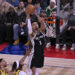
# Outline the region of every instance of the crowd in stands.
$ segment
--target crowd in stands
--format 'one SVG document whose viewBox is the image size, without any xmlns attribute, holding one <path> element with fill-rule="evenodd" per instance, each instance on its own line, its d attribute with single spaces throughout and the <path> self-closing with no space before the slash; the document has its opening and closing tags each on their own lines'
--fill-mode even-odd
<svg viewBox="0 0 75 75">
<path fill-rule="evenodd" d="M 26 17 L 25 10 L 27 9 L 25 9 L 28 4 L 31 4 L 35 6 L 36 10 L 36 12 L 41 16 L 39 17 L 45 18 L 43 17 L 48 17 L 53 16 L 51 17 L 56 17 L 57 4 L 57 0 L 0 0 L 0 43 L 2 43 L 6 41 L 10 43 L 8 44 L 11 44 L 21 36 L 18 36 L 18 34 L 23 34 L 20 32 L 23 32 L 25 30 L 26 33 L 28 33 L 26 30 L 28 29 L 24 29 L 24 25 L 26 25 Z M 62 26 L 58 29 L 60 29 L 60 32 L 62 32 L 64 27 L 67 27 L 65 26 L 68 20 L 68 18 L 72 13 L 73 15 L 73 9 L 72 4 L 73 0 L 61 0 L 61 4 L 60 17 L 63 21 L 63 26 Z M 45 23 L 46 27 L 45 34 L 46 32 L 47 43 L 46 47 L 49 47 L 51 44 L 52 41 L 53 44 L 52 45 L 57 44 L 56 47 L 57 48 L 59 48 L 59 43 L 61 42 L 60 40 L 58 44 L 58 42 L 56 42 L 56 39 L 58 39 L 56 31 L 56 26 L 55 24 L 51 24 Z M 65 50 L 66 48 L 67 42 L 66 44 L 67 39 L 70 39 L 71 39 L 72 44 L 69 46 L 73 45 L 72 46 L 71 50 L 75 50 L 75 40 L 74 36 L 75 36 L 73 33 L 75 32 L 75 27 L 71 28 L 72 27 L 68 27 L 64 33 L 62 33 L 62 35 L 63 47 L 62 49 Z M 31 21 L 36 20 L 38 19 L 36 18 L 35 14 L 31 14 L 30 17 L 31 15 Z M 67 36 L 70 36 L 70 38 L 67 38 Z M 56 20 L 52 20 L 50 21 L 54 21 Z M 70 41 L 68 40 L 68 44 Z M 70 30 L 71 31 L 71 35 L 70 32 Z M 61 39 L 61 37 L 58 38 Z M 70 29 L 74 29 L 72 30 Z M 68 33 L 69 31 L 69 35 Z M 23 29 L 20 29 L 21 28 Z"/>
</svg>

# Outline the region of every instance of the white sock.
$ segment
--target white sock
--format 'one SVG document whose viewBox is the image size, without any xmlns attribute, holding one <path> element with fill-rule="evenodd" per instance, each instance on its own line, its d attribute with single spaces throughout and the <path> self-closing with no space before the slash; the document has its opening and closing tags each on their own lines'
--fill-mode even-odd
<svg viewBox="0 0 75 75">
<path fill-rule="evenodd" d="M 39 75 L 39 68 L 36 68 L 36 72 L 35 75 Z"/>
</svg>

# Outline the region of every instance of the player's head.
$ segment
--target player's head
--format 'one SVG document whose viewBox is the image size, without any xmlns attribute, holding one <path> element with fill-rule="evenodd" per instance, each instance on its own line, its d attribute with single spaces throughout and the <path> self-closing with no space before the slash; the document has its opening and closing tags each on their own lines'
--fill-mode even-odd
<svg viewBox="0 0 75 75">
<path fill-rule="evenodd" d="M 13 61 L 12 69 L 13 73 L 14 71 L 19 69 L 20 71 L 22 69 L 22 65 L 19 64 L 19 61 L 15 61 L 14 63 Z"/>
<path fill-rule="evenodd" d="M 39 25 L 37 21 L 33 21 L 32 24 L 32 28 L 34 32 L 39 29 Z"/>
<path fill-rule="evenodd" d="M 0 60 L 0 67 L 6 67 L 7 65 L 6 61 L 2 58 Z"/>
</svg>

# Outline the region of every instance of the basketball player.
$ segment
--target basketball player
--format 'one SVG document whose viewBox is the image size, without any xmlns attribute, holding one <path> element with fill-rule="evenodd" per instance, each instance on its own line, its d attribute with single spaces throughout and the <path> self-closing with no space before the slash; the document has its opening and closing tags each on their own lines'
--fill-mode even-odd
<svg viewBox="0 0 75 75">
<path fill-rule="evenodd" d="M 30 55 L 30 52 L 32 47 L 28 48 L 25 55 L 21 58 L 19 62 L 17 61 L 14 62 L 12 67 L 12 71 L 9 71 L 7 68 L 7 63 L 2 57 L 0 60 L 0 75 L 6 75 L 7 72 L 8 74 L 9 75 L 25 75 L 27 74 L 23 71 L 22 70 L 23 65 L 24 61 L 26 58 L 26 57 Z"/>
<path fill-rule="evenodd" d="M 7 72 L 8 74 L 9 75 L 15 75 L 13 73 L 9 71 L 6 67 L 7 67 L 7 62 L 2 58 L 0 58 L 0 75 L 6 75 Z"/>
<path fill-rule="evenodd" d="M 30 39 L 31 39 L 32 45 L 33 47 L 31 52 L 31 56 L 29 57 L 29 61 L 28 62 L 30 63 L 28 64 L 28 72 L 27 72 L 27 75 L 40 75 L 38 74 L 38 70 L 39 68 L 43 67 L 44 64 L 44 47 L 45 47 L 45 36 L 44 36 L 43 32 L 45 28 L 45 26 L 44 26 L 43 22 L 41 21 L 41 19 L 38 14 L 35 13 L 36 16 L 36 15 L 41 24 L 39 28 L 39 25 L 37 21 L 32 22 L 32 24 L 31 24 L 30 17 L 29 17 L 29 14 L 27 14 L 27 18 L 28 18 L 28 31 L 29 31 Z M 32 71 L 32 74 L 31 74 Z M 32 26 L 31 25 L 32 25 Z"/>
<path fill-rule="evenodd" d="M 15 61 L 13 64 L 12 68 L 12 72 L 16 73 L 14 74 L 17 75 L 26 75 L 26 74 L 22 69 L 24 65 L 23 65 L 26 58 L 26 57 L 30 55 L 31 47 L 27 49 L 26 54 L 19 60 L 21 61 Z"/>
</svg>

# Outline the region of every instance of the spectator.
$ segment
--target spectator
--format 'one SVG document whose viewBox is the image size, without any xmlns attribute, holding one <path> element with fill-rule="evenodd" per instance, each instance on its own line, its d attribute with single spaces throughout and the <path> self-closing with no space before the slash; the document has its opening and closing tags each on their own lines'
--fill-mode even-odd
<svg viewBox="0 0 75 75">
<path fill-rule="evenodd" d="M 49 1 L 50 0 L 43 0 L 45 8 L 46 6 L 47 8 Z"/>
<path fill-rule="evenodd" d="M 32 0 L 33 4 L 35 4 L 36 2 L 39 2 L 42 9 L 44 9 L 45 8 L 45 4 L 47 3 L 47 0 Z M 46 3 L 45 2 L 46 2 Z"/>
<path fill-rule="evenodd" d="M 0 5 L 4 2 L 6 2 L 6 0 L 0 0 Z"/>
<path fill-rule="evenodd" d="M 10 4 L 16 7 L 17 5 L 18 7 L 19 1 L 19 0 L 7 0 Z"/>
<path fill-rule="evenodd" d="M 51 13 L 54 9 L 56 12 L 57 6 L 56 5 L 56 1 L 54 0 L 50 0 L 50 3 L 48 7 L 46 8 L 46 12 L 47 16 L 51 16 Z"/>
<path fill-rule="evenodd" d="M 24 2 L 22 1 L 21 0 L 18 7 L 16 7 L 16 11 L 19 17 L 24 11 L 25 13 Z"/>
<path fill-rule="evenodd" d="M 74 35 L 75 31 L 75 25 L 74 27 L 70 27 L 69 29 L 71 34 L 72 44 L 71 48 L 69 49 L 74 50 L 75 50 L 75 33 Z"/>
<path fill-rule="evenodd" d="M 47 41 L 47 43 L 46 47 L 48 48 L 52 45 L 55 45 L 56 41 L 56 24 L 50 24 L 47 28 L 47 33 L 46 34 L 48 43 Z M 51 16 L 52 17 L 56 17 L 56 11 L 52 11 Z M 48 20 L 50 21 L 54 21 L 55 22 L 57 20 L 53 19 Z"/>
<path fill-rule="evenodd" d="M 18 18 L 17 14 L 13 8 L 11 7 L 10 6 L 9 11 L 6 15 L 6 23 L 5 21 L 6 29 L 6 40 L 10 42 L 8 43 L 12 43 L 13 41 L 13 25 L 18 23 Z"/>
<path fill-rule="evenodd" d="M 28 29 L 26 24 L 25 21 L 20 21 L 20 24 L 18 25 L 14 25 L 14 40 L 15 40 L 13 44 L 16 45 L 19 43 L 23 44 L 22 46 L 20 46 L 21 49 L 24 44 L 26 47 L 27 46 L 30 44 L 30 39 L 28 33 Z"/>
<path fill-rule="evenodd" d="M 71 50 L 74 50 L 74 38 L 72 37 L 74 37 L 73 33 L 75 32 L 73 31 L 74 32 L 71 31 L 75 29 L 73 28 L 75 27 L 69 27 L 68 22 L 67 24 L 69 16 L 73 15 L 73 9 L 68 10 L 70 11 L 65 11 L 63 17 L 64 17 L 63 21 L 63 25 L 60 29 L 60 32 L 63 32 L 62 36 L 63 38 L 63 45 L 62 50 L 66 50 L 67 46 L 66 45 L 67 35 L 68 33 L 66 32 L 70 32 L 71 34 L 70 33 L 72 41 L 72 45 Z"/>
<path fill-rule="evenodd" d="M 35 4 L 36 12 L 40 15 L 41 8 L 40 3 L 41 2 L 36 2 Z"/>
<path fill-rule="evenodd" d="M 64 19 L 63 19 L 63 25 L 60 27 L 60 33 L 62 33 L 62 38 L 64 39 L 62 41 L 63 41 L 63 47 L 62 47 L 62 50 L 66 50 L 67 47 L 67 45 L 66 45 L 66 40 L 67 40 L 67 31 L 69 31 L 67 29 L 68 28 L 67 22 L 68 22 L 68 16 L 69 16 L 69 13 L 67 13 L 67 14 L 65 12 L 63 16 L 64 16 Z M 65 15 L 66 14 L 66 15 Z"/>
<path fill-rule="evenodd" d="M 30 55 L 31 48 L 29 48 L 28 50 L 27 48 L 26 54 L 19 60 L 21 61 L 15 61 L 12 66 L 12 72 L 16 73 L 14 74 L 17 75 L 26 75 L 26 74 L 23 70 L 24 62 L 26 58 L 26 57 Z"/>
<path fill-rule="evenodd" d="M 5 20 L 5 14 L 2 14 L 0 10 L 0 43 L 3 43 L 5 40 L 6 35 L 5 32 L 5 24 L 4 26 Z"/>
<path fill-rule="evenodd" d="M 46 9 L 46 5 L 47 1 L 45 0 L 39 0 L 41 8 L 44 9 Z"/>
<path fill-rule="evenodd" d="M 70 48 L 71 50 L 75 50 L 75 16 L 72 9 L 70 11 L 69 19 L 70 19 L 71 23 L 70 22 L 68 24 L 73 24 L 69 26 L 68 30 L 70 30 L 70 34 L 71 34 L 72 45 L 71 48 Z M 73 22 L 73 23 L 72 23 Z"/>
<path fill-rule="evenodd" d="M 1 6 L 1 13 L 4 14 L 2 13 L 7 13 L 8 12 L 10 7 L 13 7 L 14 8 L 11 4 L 5 1 L 2 1 Z"/>
<path fill-rule="evenodd" d="M 40 17 L 45 18 L 46 16 L 46 11 L 45 10 L 41 10 L 40 13 Z"/>
<path fill-rule="evenodd" d="M 29 4 L 35 5 L 34 4 L 33 0 L 27 0 L 27 3 L 24 5 L 27 6 Z"/>
<path fill-rule="evenodd" d="M 21 21 L 25 22 L 26 19 L 26 15 L 24 11 L 23 14 L 22 12 L 19 16 L 18 14 L 18 19 L 20 23 Z"/>
<path fill-rule="evenodd" d="M 29 0 L 19 0 L 19 2 L 22 1 L 24 2 L 24 7 L 28 6 L 27 5 L 27 1 Z"/>
</svg>

